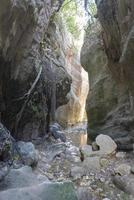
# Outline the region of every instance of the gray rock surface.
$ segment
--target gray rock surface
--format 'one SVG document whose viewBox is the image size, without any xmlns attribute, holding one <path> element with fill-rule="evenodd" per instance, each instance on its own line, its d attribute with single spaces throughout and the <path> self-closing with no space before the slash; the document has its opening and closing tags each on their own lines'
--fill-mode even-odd
<svg viewBox="0 0 134 200">
<path fill-rule="evenodd" d="M 114 169 L 115 174 L 117 174 L 121 176 L 125 175 L 129 175 L 131 171 L 131 166 L 125 163 L 123 164 L 122 164 L 118 166 L 117 165 Z"/>
<path fill-rule="evenodd" d="M 86 175 L 86 169 L 82 167 L 77 166 L 73 166 L 75 167 L 72 167 L 70 174 L 72 178 L 73 177 L 74 180 L 80 179 L 82 176 Z"/>
<path fill-rule="evenodd" d="M 106 134 L 112 137 L 116 142 L 120 150 L 124 150 L 129 151 L 133 149 L 134 136 L 133 131 L 133 125 L 134 119 L 133 115 L 134 84 L 133 80 L 134 78 L 133 70 L 134 60 L 133 52 L 134 52 L 133 46 L 134 42 L 134 29 L 133 25 L 134 19 L 134 2 L 127 0 L 123 1 L 117 0 L 115 1 L 111 0 L 107 1 L 103 0 L 99 1 L 96 0 L 98 21 L 100 22 L 100 26 L 98 23 L 94 25 L 87 28 L 85 39 L 81 52 L 81 61 L 82 65 L 87 71 L 89 75 L 90 89 L 87 101 L 87 106 L 86 106 L 89 123 L 88 126 L 89 140 L 94 140 L 98 134 Z"/>
<path fill-rule="evenodd" d="M 91 171 L 99 171 L 101 167 L 100 164 L 100 157 L 99 156 L 96 156 L 92 157 L 86 157 L 88 158 L 84 159 L 84 163 L 83 161 L 82 166 L 90 172 Z"/>
<path fill-rule="evenodd" d="M 64 52 L 60 44 L 64 45 L 63 42 L 58 40 L 55 36 L 56 27 L 50 19 L 59 9 L 63 1 L 39 0 L 25 0 L 20 2 L 19 0 L 14 1 L 10 0 L 6 1 L 2 0 L 0 3 L 0 61 L 0 94 L 0 99 L 4 99 L 4 103 L 6 107 L 3 111 L 2 120 L 8 129 L 13 131 L 15 137 L 25 140 L 34 139 L 41 135 L 44 135 L 48 130 L 50 118 L 54 118 L 54 111 L 58 106 L 68 103 L 67 94 L 70 90 L 71 84 L 71 78 L 64 67 L 65 57 Z M 41 74 L 38 80 L 33 88 L 29 99 L 29 92 L 39 74 Z M 10 21 L 6 16 L 10 16 Z M 27 101 L 26 105 L 24 107 L 25 101 Z"/>
<path fill-rule="evenodd" d="M 0 200 L 12 200 L 10 199 L 19 200 L 77 200 L 77 199 L 73 186 L 71 182 L 66 182 L 64 183 L 44 183 L 34 186 L 22 188 L 12 189 L 6 191 L 0 192 Z"/>
<path fill-rule="evenodd" d="M 0 188 L 1 192 L 3 190 L 7 190 L 13 188 L 21 188 L 31 186 L 33 186 L 48 180 L 45 176 L 39 177 L 33 173 L 32 168 L 27 166 L 23 166 L 25 167 L 22 167 L 18 169 L 11 169 L 7 176 L 5 178 L 1 183 L 0 181 Z"/>
</svg>

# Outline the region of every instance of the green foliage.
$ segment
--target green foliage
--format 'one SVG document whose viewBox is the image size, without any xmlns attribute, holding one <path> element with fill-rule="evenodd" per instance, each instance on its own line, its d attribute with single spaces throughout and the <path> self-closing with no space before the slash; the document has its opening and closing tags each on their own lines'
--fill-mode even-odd
<svg viewBox="0 0 134 200">
<path fill-rule="evenodd" d="M 61 9 L 61 13 L 63 14 L 63 17 L 65 21 L 68 31 L 73 35 L 75 39 L 78 39 L 80 34 L 80 28 L 78 22 L 76 20 L 77 15 L 81 15 L 80 14 L 78 11 L 76 0 L 65 0 L 65 1 Z"/>
<path fill-rule="evenodd" d="M 89 1 L 87 7 L 92 17 L 94 17 L 94 16 L 97 12 L 96 4 L 92 1 Z"/>
<path fill-rule="evenodd" d="M 96 4 L 95 4 L 94 0 L 65 0 L 63 5 L 61 9 L 61 12 L 65 21 L 68 31 L 73 35 L 75 39 L 79 39 L 80 34 L 81 30 L 80 21 L 78 21 L 78 19 L 81 20 L 86 13 L 88 13 L 88 15 L 89 21 L 93 23 L 95 20 L 94 16 L 97 12 Z M 85 8 L 85 13 L 84 11 Z"/>
</svg>

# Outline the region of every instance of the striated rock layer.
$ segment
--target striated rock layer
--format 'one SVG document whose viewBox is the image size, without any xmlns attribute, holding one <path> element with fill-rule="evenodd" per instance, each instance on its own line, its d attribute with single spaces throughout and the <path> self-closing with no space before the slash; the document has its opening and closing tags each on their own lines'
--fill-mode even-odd
<svg viewBox="0 0 134 200">
<path fill-rule="evenodd" d="M 52 54 L 55 54 L 58 62 L 62 64 L 65 68 L 70 76 L 72 80 L 71 89 L 67 96 L 69 102 L 65 105 L 60 106 L 56 111 L 56 119 L 61 125 L 66 126 L 69 124 L 74 124 L 80 122 L 86 121 L 85 103 L 86 101 L 89 86 L 88 85 L 88 75 L 86 71 L 83 68 L 80 63 L 79 54 L 79 50 L 75 49 L 78 48 L 74 46 L 73 41 L 72 35 L 68 32 L 61 13 L 57 13 L 51 23 L 49 25 L 48 30 L 49 40 L 47 39 L 46 41 L 48 45 L 47 48 L 52 49 L 53 49 Z M 64 94 L 62 92 L 61 99 Z M 60 100 L 59 98 L 58 101 Z"/>
<path fill-rule="evenodd" d="M 120 149 L 130 150 L 133 148 L 134 134 L 133 130 L 134 122 L 134 108 L 133 104 L 134 92 L 134 81 L 133 83 L 134 75 L 133 67 L 134 65 L 134 2 L 131 0 L 100 0 L 102 1 L 96 0 L 96 3 L 98 11 L 97 15 L 99 19 L 101 26 L 95 27 L 91 30 L 89 26 L 85 37 L 85 41 L 81 53 L 81 60 L 82 64 L 89 73 L 90 91 L 88 96 L 87 105 L 87 109 L 89 125 L 88 127 L 89 139 L 94 139 L 97 134 L 103 133 L 109 135 L 114 139 L 115 139 Z"/>
<path fill-rule="evenodd" d="M 0 3 L 0 109 L 1 121 L 13 132 L 17 138 L 23 137 L 25 139 L 34 138 L 45 133 L 51 120 L 55 120 L 54 113 L 56 108 L 68 102 L 67 94 L 70 90 L 71 82 L 71 78 L 64 67 L 64 65 L 56 54 L 57 45 L 54 40 L 50 41 L 50 36 L 48 27 L 52 20 L 54 15 L 59 9 L 63 1 L 61 0 L 54 1 L 48 0 L 30 0 L 18 1 L 8 0 L 6 1 L 2 0 Z M 64 53 L 59 56 L 64 58 Z"/>
<path fill-rule="evenodd" d="M 68 95 L 69 99 L 69 100 L 68 104 L 62 106 L 57 109 L 57 120 L 64 126 L 78 123 L 87 121 L 87 117 L 86 115 L 85 108 L 86 100 L 89 88 L 88 79 L 88 75 L 81 65 L 79 60 L 79 56 L 74 53 L 72 48 L 71 47 L 69 48 L 68 46 L 66 57 L 66 65 L 65 65 L 68 72 L 72 78 L 72 82 L 71 89 Z"/>
</svg>

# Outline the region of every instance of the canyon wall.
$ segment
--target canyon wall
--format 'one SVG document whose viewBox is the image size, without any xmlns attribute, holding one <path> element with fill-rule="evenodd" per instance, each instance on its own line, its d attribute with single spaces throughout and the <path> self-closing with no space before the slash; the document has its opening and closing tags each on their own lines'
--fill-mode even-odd
<svg viewBox="0 0 134 200">
<path fill-rule="evenodd" d="M 68 102 L 67 94 L 70 90 L 72 80 L 59 57 L 64 57 L 64 52 L 59 56 L 57 54 L 58 47 L 56 41 L 50 40 L 49 27 L 53 20 L 55 14 L 59 9 L 63 1 L 39 0 L 17 1 L 9 0 L 6 1 L 2 0 L 0 3 L 0 107 L 1 121 L 13 134 L 17 138 L 22 138 L 26 140 L 31 138 L 35 138 L 40 135 L 44 135 L 48 128 L 50 121 L 54 120 L 54 113 L 56 108 Z"/>
<path fill-rule="evenodd" d="M 88 79 L 88 75 L 86 71 L 83 68 L 80 63 L 78 53 L 75 53 L 72 47 L 71 46 L 69 47 L 68 45 L 66 56 L 66 64 L 65 66 L 68 72 L 72 78 L 72 83 L 70 92 L 68 93 L 69 101 L 66 105 L 60 106 L 57 110 L 56 114 L 57 118 L 57 121 L 65 127 L 68 125 L 72 125 L 77 123 L 86 122 L 87 120 L 87 118 L 85 108 L 86 100 L 89 88 Z"/>
<path fill-rule="evenodd" d="M 73 43 L 74 38 L 73 37 L 68 31 L 66 25 L 64 21 L 64 17 L 61 13 L 57 13 L 51 21 L 48 27 L 47 34 L 48 37 L 44 43 L 47 43 L 47 49 L 51 49 L 52 50 L 51 54 L 56 56 L 57 62 L 61 63 L 67 71 L 70 76 L 72 80 L 72 82 L 70 90 L 68 94 L 67 95 L 68 103 L 64 105 L 59 106 L 56 111 L 56 121 L 62 125 L 63 127 L 67 127 L 68 125 L 75 124 L 81 122 L 87 121 L 85 109 L 85 104 L 88 92 L 88 75 L 87 73 L 80 64 L 79 51 L 75 45 Z M 62 94 L 64 99 L 64 94 L 61 90 L 61 101 L 62 99 Z M 58 97 L 57 101 L 59 102 L 60 100 Z"/>
<path fill-rule="evenodd" d="M 98 10 L 97 15 L 99 22 L 93 26 L 89 26 L 86 32 L 85 41 L 81 51 L 81 62 L 83 67 L 87 70 L 89 74 L 90 90 L 88 96 L 87 102 L 88 124 L 88 129 L 89 139 L 93 140 L 98 134 L 102 133 L 110 135 L 118 144 L 118 148 L 123 149 L 129 150 L 133 148 L 134 134 L 133 130 L 134 124 L 134 105 L 133 107 L 134 89 L 133 81 L 134 73 L 133 69 L 134 63 L 134 2 L 131 0 L 100 0 L 102 1 L 96 0 L 97 10 Z"/>
</svg>

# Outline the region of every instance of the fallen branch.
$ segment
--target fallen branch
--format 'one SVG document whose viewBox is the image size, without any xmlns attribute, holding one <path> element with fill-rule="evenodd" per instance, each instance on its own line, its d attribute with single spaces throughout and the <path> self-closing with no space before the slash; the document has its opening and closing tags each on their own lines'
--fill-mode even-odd
<svg viewBox="0 0 134 200">
<path fill-rule="evenodd" d="M 40 78 L 42 72 L 42 68 L 41 66 L 38 74 L 36 78 L 28 92 L 25 94 L 23 98 L 26 97 L 27 98 L 24 103 L 21 109 L 17 115 L 16 118 L 15 130 L 15 134 L 17 134 L 17 131 L 19 123 L 22 117 L 22 115 L 25 109 L 28 102 L 33 91 Z"/>
</svg>

